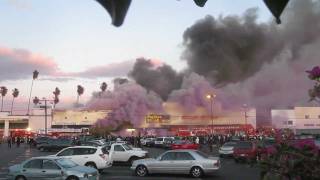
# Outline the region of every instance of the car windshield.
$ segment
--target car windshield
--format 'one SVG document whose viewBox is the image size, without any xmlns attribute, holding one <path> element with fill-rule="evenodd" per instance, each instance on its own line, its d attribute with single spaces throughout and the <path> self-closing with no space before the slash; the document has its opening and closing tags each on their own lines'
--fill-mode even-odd
<svg viewBox="0 0 320 180">
<path fill-rule="evenodd" d="M 234 142 L 229 142 L 227 143 L 226 143 L 222 146 L 227 147 L 233 147 L 237 144 Z"/>
<path fill-rule="evenodd" d="M 209 158 L 209 154 L 208 156 L 207 154 L 200 151 L 196 151 L 194 152 L 203 158 L 207 158 L 205 159 Z"/>
<path fill-rule="evenodd" d="M 126 144 L 121 145 L 127 150 L 132 150 L 132 148 Z"/>
<path fill-rule="evenodd" d="M 71 168 L 79 165 L 77 165 L 77 164 L 72 161 L 68 159 L 59 159 L 55 161 L 60 165 L 65 168 Z"/>
</svg>

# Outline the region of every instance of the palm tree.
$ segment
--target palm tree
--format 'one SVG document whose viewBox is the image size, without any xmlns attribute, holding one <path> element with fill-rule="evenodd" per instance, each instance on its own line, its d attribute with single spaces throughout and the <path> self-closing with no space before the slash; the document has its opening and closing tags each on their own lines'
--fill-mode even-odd
<svg viewBox="0 0 320 180">
<path fill-rule="evenodd" d="M 35 98 L 34 96 L 33 102 L 36 106 L 40 101 L 40 99 L 36 96 Z"/>
<path fill-rule="evenodd" d="M 36 69 L 33 73 L 33 77 L 31 85 L 30 93 L 29 98 L 28 107 L 27 114 L 29 114 L 30 103 L 32 92 L 33 84 L 34 80 L 38 78 L 39 73 Z"/>
<path fill-rule="evenodd" d="M 3 87 L 0 87 L 1 99 L 1 113 L 3 109 L 3 99 L 5 95 L 6 97 L 6 95 L 8 91 L 8 90 L 5 86 L 1 86 Z"/>
<path fill-rule="evenodd" d="M 14 99 L 18 97 L 19 93 L 19 90 L 16 88 L 14 88 L 12 92 L 13 99 L 12 100 L 11 113 L 12 114 L 13 109 Z"/>
<path fill-rule="evenodd" d="M 100 97 L 102 93 L 106 91 L 107 87 L 107 83 L 105 82 L 103 82 L 100 87 L 101 90 L 100 95 Z"/>
<path fill-rule="evenodd" d="M 79 100 L 80 96 L 84 93 L 84 88 L 80 85 L 78 85 L 77 88 L 78 97 L 77 98 L 77 104 L 79 104 Z"/>
<path fill-rule="evenodd" d="M 54 98 L 54 109 L 56 105 L 57 104 L 59 103 L 59 98 L 60 97 L 56 96 Z"/>
<path fill-rule="evenodd" d="M 54 92 L 53 90 L 54 98 L 54 109 L 56 105 L 59 101 L 59 96 L 61 92 L 59 88 L 57 87 L 56 87 Z"/>
</svg>

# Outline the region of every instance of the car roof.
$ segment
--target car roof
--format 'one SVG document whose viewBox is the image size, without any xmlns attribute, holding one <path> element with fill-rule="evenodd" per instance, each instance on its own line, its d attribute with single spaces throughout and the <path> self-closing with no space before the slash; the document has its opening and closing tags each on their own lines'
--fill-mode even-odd
<svg viewBox="0 0 320 180">
<path fill-rule="evenodd" d="M 65 158 L 54 156 L 41 156 L 37 157 L 33 157 L 29 159 L 47 159 L 54 160 L 59 159 L 63 159 Z"/>
<path fill-rule="evenodd" d="M 195 152 L 198 150 L 184 149 L 178 149 L 176 150 L 170 150 L 165 152 Z"/>
<path fill-rule="evenodd" d="M 95 146 L 73 146 L 71 147 L 67 147 L 70 148 L 99 148 Z"/>
</svg>

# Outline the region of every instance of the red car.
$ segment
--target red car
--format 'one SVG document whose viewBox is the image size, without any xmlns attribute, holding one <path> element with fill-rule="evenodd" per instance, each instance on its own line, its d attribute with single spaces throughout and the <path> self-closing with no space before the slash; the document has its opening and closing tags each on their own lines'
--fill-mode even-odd
<svg viewBox="0 0 320 180">
<path fill-rule="evenodd" d="M 258 150 L 257 145 L 255 142 L 249 141 L 239 141 L 235 147 L 234 146 L 234 150 L 233 154 L 235 162 L 239 162 L 240 160 L 249 161 L 255 161 L 257 157 Z"/>
<path fill-rule="evenodd" d="M 198 144 L 188 141 L 184 140 L 179 140 L 177 141 L 173 141 L 175 142 L 171 145 L 171 149 L 175 150 L 176 149 L 192 149 L 197 150 L 199 146 Z"/>
</svg>

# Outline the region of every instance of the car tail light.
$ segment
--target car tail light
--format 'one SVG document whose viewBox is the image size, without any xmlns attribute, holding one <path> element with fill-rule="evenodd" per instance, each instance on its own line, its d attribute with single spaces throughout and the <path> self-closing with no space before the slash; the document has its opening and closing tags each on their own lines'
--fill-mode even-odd
<svg viewBox="0 0 320 180">
<path fill-rule="evenodd" d="M 102 159 L 106 160 L 106 156 L 103 154 L 99 154 L 99 155 Z"/>
</svg>

